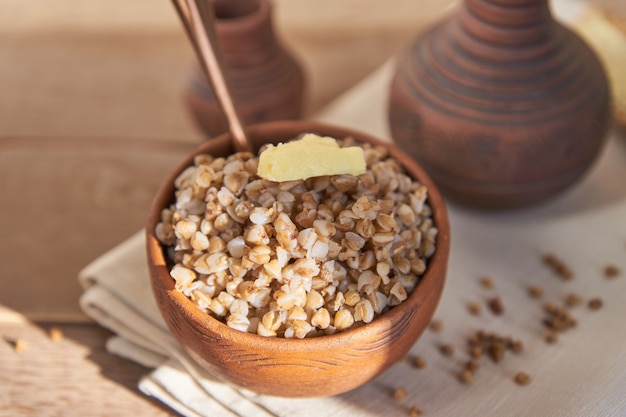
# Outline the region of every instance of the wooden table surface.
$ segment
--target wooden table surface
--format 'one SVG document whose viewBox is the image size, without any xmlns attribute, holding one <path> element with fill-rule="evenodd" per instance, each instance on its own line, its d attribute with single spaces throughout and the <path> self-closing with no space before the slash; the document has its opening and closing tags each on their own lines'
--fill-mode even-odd
<svg viewBox="0 0 626 417">
<path fill-rule="evenodd" d="M 191 123 L 179 99 L 193 56 L 169 2 L 148 0 L 54 0 L 3 0 L 0 4 L 0 258 L 0 304 L 18 313 L 0 313 L 0 416 L 173 415 L 169 409 L 137 392 L 136 383 L 149 370 L 107 353 L 104 344 L 110 333 L 87 319 L 77 305 L 81 291 L 76 279 L 79 269 L 142 227 L 150 200 L 164 175 L 190 150 L 205 139 Z M 432 0 L 417 2 L 413 0 L 274 0 L 277 32 L 303 63 L 309 76 L 308 115 L 315 111 L 377 67 L 415 35 L 459 2 Z M 596 0 L 600 4 L 626 16 L 621 0 Z M 49 328 L 58 327 L 65 336 L 59 341 L 50 340 Z M 14 348 L 17 340 L 26 342 L 26 348 L 19 352 Z"/>
</svg>

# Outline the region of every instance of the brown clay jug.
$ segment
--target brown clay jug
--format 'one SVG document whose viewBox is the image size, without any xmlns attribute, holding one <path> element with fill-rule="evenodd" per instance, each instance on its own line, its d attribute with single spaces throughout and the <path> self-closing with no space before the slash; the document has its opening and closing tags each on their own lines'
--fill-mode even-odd
<svg viewBox="0 0 626 417">
<path fill-rule="evenodd" d="M 224 67 L 239 112 L 244 124 L 254 124 L 267 121 L 297 119 L 301 117 L 304 103 L 305 77 L 301 66 L 290 52 L 283 46 L 274 30 L 271 0 L 212 0 L 216 21 L 216 29 Z M 227 131 L 227 124 L 221 112 L 211 86 L 199 65 L 195 65 L 183 95 L 184 102 L 194 121 L 210 138 Z"/>
<path fill-rule="evenodd" d="M 464 0 L 460 8 L 414 41 L 406 52 L 399 57 L 397 69 L 390 87 L 388 117 L 392 136 L 397 145 L 416 159 L 432 177 L 449 200 L 471 207 L 493 209 L 523 207 L 544 201 L 573 184 L 587 171 L 604 144 L 609 121 L 610 95 L 606 75 L 596 55 L 578 36 L 554 20 L 547 0 Z"/>
</svg>

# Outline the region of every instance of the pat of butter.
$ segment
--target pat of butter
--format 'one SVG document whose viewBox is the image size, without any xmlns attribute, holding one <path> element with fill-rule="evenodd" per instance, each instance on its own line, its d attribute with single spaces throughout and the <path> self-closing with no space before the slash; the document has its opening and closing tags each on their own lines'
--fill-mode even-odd
<svg viewBox="0 0 626 417">
<path fill-rule="evenodd" d="M 276 145 L 270 145 L 260 154 L 257 174 L 262 178 L 272 181 L 278 182 L 305 179 L 320 176 L 348 174 L 357 176 L 366 172 L 366 164 L 363 149 L 359 146 L 340 148 L 335 139 L 328 137 L 322 137 L 311 133 L 305 135 L 300 139 Z"/>
</svg>

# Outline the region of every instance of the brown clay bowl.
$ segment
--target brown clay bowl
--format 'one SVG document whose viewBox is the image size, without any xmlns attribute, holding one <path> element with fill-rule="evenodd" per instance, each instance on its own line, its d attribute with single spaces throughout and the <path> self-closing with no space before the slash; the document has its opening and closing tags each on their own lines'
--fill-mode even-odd
<svg viewBox="0 0 626 417">
<path fill-rule="evenodd" d="M 301 339 L 264 337 L 235 330 L 200 310 L 181 293 L 175 290 L 163 248 L 154 233 L 161 211 L 173 201 L 175 177 L 185 168 L 193 163 L 193 156 L 202 153 L 209 153 L 215 156 L 226 156 L 233 153 L 229 134 L 224 134 L 200 146 L 179 165 L 163 183 L 152 204 L 147 225 L 147 252 L 152 286 L 158 307 L 171 332 L 195 361 L 211 373 L 227 382 L 263 394 L 290 397 L 309 397 L 333 395 L 349 391 L 366 383 L 387 369 L 406 354 L 427 326 L 433 315 L 443 290 L 450 247 L 450 231 L 446 208 L 439 192 L 427 174 L 411 159 L 392 145 L 381 142 L 365 134 L 347 129 L 307 121 L 290 121 L 265 123 L 248 127 L 248 133 L 255 146 L 289 140 L 304 132 L 310 132 L 339 138 L 351 136 L 358 141 L 384 145 L 414 179 L 421 181 L 429 190 L 428 201 L 433 210 L 433 219 L 439 230 L 434 254 L 423 277 L 407 300 L 367 324 L 332 335 Z"/>
</svg>

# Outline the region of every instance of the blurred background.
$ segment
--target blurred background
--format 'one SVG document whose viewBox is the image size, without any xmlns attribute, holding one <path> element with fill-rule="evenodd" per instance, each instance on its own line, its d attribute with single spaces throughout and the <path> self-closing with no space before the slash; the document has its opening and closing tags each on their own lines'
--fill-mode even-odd
<svg viewBox="0 0 626 417">
<path fill-rule="evenodd" d="M 1 0 L 0 5 L 0 237 L 0 303 L 20 311 L 33 320 L 85 321 L 77 303 L 81 291 L 76 281 L 77 272 L 95 258 L 143 227 L 149 203 L 159 183 L 180 159 L 204 139 L 181 104 L 181 96 L 194 56 L 170 2 L 149 0 Z M 458 5 L 459 0 L 274 0 L 274 23 L 279 36 L 301 62 L 307 74 L 306 116 L 311 115 L 355 84 L 406 45 L 408 41 Z M 588 0 L 618 15 L 626 16 L 626 4 L 621 0 Z"/>
</svg>

